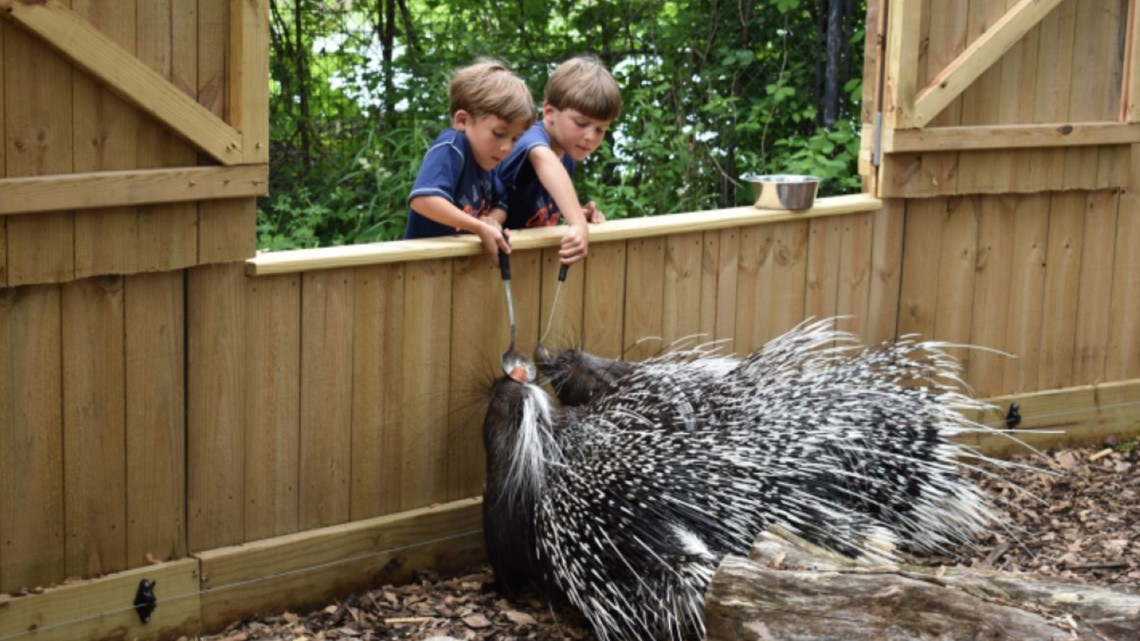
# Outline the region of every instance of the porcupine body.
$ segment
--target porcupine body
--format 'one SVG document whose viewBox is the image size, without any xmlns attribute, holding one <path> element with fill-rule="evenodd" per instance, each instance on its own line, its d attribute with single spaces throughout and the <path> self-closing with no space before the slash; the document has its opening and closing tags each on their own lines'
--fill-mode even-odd
<svg viewBox="0 0 1140 641">
<path fill-rule="evenodd" d="M 578 367 L 572 374 L 593 389 L 586 398 L 563 398 L 581 404 L 556 408 L 542 389 L 503 378 L 494 384 L 484 434 L 489 459 L 483 509 L 488 555 L 500 585 L 508 590 L 529 586 L 567 600 L 585 614 L 601 639 L 685 638 L 703 633 L 703 595 L 719 561 L 728 553 L 744 554 L 758 533 L 774 524 L 832 551 L 871 560 L 891 559 L 897 544 L 925 553 L 969 542 L 993 521 L 983 493 L 961 474 L 955 459 L 969 453 L 947 437 L 983 427 L 966 422 L 956 410 L 978 405 L 957 391 L 957 365 L 937 343 L 900 342 L 866 350 L 825 321 L 801 326 L 739 361 L 690 350 L 619 367 L 600 359 L 584 367 L 573 354 L 558 357 Z M 607 374 L 592 382 L 598 365 Z M 555 361 L 540 362 L 548 372 Z"/>
</svg>

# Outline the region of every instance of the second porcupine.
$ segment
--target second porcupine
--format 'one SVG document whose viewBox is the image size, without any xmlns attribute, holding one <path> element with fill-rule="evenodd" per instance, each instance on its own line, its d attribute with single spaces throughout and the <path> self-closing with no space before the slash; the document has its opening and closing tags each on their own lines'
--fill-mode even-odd
<svg viewBox="0 0 1140 641">
<path fill-rule="evenodd" d="M 957 459 L 973 453 L 949 440 L 954 434 L 986 428 L 966 421 L 956 410 L 980 407 L 957 391 L 958 366 L 938 344 L 903 341 L 870 349 L 859 348 L 852 337 L 821 322 L 798 327 L 746 358 L 709 365 L 709 355 L 671 354 L 626 367 L 620 375 L 605 377 L 579 406 L 555 408 L 541 388 L 503 378 L 494 384 L 484 431 L 488 465 L 484 504 L 484 524 L 488 555 L 499 585 L 508 591 L 529 586 L 569 601 L 588 618 L 601 639 L 683 638 L 703 632 L 703 599 L 709 580 L 725 553 L 745 554 L 757 533 L 774 524 L 830 550 L 870 560 L 892 560 L 896 545 L 928 553 L 971 541 L 995 521 L 984 494 L 960 472 Z"/>
</svg>

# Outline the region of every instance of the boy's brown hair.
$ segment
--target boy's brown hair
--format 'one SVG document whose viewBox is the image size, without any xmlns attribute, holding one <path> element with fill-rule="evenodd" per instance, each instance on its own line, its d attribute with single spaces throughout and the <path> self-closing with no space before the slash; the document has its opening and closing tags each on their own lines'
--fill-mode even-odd
<svg viewBox="0 0 1140 641">
<path fill-rule="evenodd" d="M 610 72 L 594 56 L 579 56 L 563 62 L 548 79 L 543 100 L 557 109 L 575 109 L 590 118 L 607 121 L 614 121 L 620 113 L 621 103 L 620 91 Z"/>
<path fill-rule="evenodd" d="M 528 127 L 536 120 L 536 107 L 532 96 L 525 82 L 498 60 L 482 59 L 473 64 L 454 71 L 449 88 L 450 110 L 451 115 L 462 109 L 475 118 L 487 115 L 493 115 L 510 122 L 525 121 Z"/>
</svg>

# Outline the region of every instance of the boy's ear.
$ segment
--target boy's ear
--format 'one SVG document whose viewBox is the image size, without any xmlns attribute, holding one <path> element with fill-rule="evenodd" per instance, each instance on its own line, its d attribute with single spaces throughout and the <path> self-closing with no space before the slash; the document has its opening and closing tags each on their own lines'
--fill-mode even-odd
<svg viewBox="0 0 1140 641">
<path fill-rule="evenodd" d="M 473 120 L 470 114 L 465 110 L 459 109 L 452 115 L 452 127 L 461 132 L 465 132 L 466 128 Z"/>
<path fill-rule="evenodd" d="M 544 101 L 542 108 L 542 116 L 544 120 L 548 119 L 552 119 L 554 115 L 557 110 L 550 102 Z"/>
</svg>

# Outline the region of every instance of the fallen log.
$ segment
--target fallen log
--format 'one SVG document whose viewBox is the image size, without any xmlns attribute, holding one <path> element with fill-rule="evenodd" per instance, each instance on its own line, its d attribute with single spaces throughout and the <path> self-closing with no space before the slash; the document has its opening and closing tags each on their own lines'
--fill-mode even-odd
<svg viewBox="0 0 1140 641">
<path fill-rule="evenodd" d="M 959 639 L 1067 641 L 1140 641 L 1140 595 L 1125 591 L 1018 574 L 960 568 L 933 568 L 905 565 L 865 567 L 782 533 L 766 532 L 757 539 L 748 558 L 729 556 L 722 561 L 711 581 L 705 600 L 707 641 L 804 641 L 842 639 L 847 641 L 922 640 L 954 641 Z"/>
</svg>

